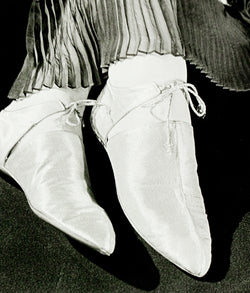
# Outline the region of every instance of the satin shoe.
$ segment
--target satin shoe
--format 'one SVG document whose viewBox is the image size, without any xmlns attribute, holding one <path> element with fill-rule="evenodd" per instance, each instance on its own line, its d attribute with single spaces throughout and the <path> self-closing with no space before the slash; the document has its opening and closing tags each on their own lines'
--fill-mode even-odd
<svg viewBox="0 0 250 293">
<path fill-rule="evenodd" d="M 159 253 L 179 267 L 191 274 L 200 277 L 204 276 L 209 268 L 211 260 L 211 240 L 208 221 L 198 180 L 194 141 L 189 109 L 189 104 L 198 116 L 203 116 L 205 112 L 205 105 L 193 85 L 177 81 L 161 87 L 155 84 L 130 89 L 120 88 L 116 89 L 108 82 L 98 99 L 98 104 L 94 106 L 91 116 L 92 127 L 98 138 L 105 148 L 110 159 L 114 173 L 118 198 L 124 212 L 131 224 L 140 236 Z M 199 104 L 198 111 L 191 100 L 191 93 L 195 96 Z M 128 105 L 125 101 L 133 101 Z M 122 100 L 123 105 L 118 101 Z"/>
<path fill-rule="evenodd" d="M 86 100 L 75 101 L 68 92 L 58 89 L 43 90 L 24 99 L 14 101 L 0 113 L 0 170 L 13 178 L 21 187 L 33 212 L 42 219 L 59 229 L 73 238 L 87 245 L 105 255 L 109 255 L 113 252 L 115 244 L 115 234 L 111 223 L 106 213 L 97 203 L 91 191 L 83 144 L 81 119 L 86 105 L 92 105 L 96 101 Z"/>
</svg>

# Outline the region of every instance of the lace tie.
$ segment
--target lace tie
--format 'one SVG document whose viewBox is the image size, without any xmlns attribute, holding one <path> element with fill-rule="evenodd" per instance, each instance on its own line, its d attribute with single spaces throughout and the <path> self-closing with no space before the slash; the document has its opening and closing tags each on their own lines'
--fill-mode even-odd
<svg viewBox="0 0 250 293">
<path fill-rule="evenodd" d="M 82 115 L 80 110 L 79 112 L 79 108 L 82 107 L 86 106 L 90 106 L 101 105 L 95 100 L 88 99 L 86 100 L 79 100 L 71 103 L 66 106 L 64 104 L 65 109 L 68 110 L 69 110 L 67 117 L 66 122 L 69 126 L 78 126 L 82 123 L 83 128 L 84 126 L 84 124 L 82 120 Z"/>
<path fill-rule="evenodd" d="M 182 82 L 174 82 L 162 87 L 155 85 L 160 90 L 160 94 L 166 93 L 166 95 L 162 95 L 160 99 L 156 100 L 159 96 L 159 93 L 155 96 L 148 100 L 140 104 L 133 107 L 115 122 L 113 124 L 111 128 L 107 132 L 103 139 L 98 138 L 105 147 L 108 141 L 108 137 L 112 129 L 125 117 L 134 110 L 139 107 L 151 107 L 151 114 L 158 118 L 157 115 L 155 115 L 153 110 L 156 105 L 160 103 L 168 97 L 172 97 L 175 92 L 179 90 L 183 91 L 186 99 L 194 113 L 199 117 L 205 117 L 206 111 L 206 106 L 204 102 L 199 95 L 197 90 L 193 84 Z M 108 105 L 101 103 L 97 103 L 94 105 L 101 106 L 105 106 L 107 112 L 107 116 L 110 116 L 111 109 Z M 197 109 L 195 106 L 192 99 L 191 95 L 194 96 L 198 104 Z M 172 146 L 171 137 L 170 136 L 167 145 Z M 166 121 L 168 123 L 168 116 Z"/>
<path fill-rule="evenodd" d="M 176 82 L 168 85 L 163 88 L 160 88 L 160 89 L 162 93 L 167 92 L 167 97 L 175 92 L 179 90 L 181 90 L 185 93 L 185 97 L 190 106 L 193 111 L 198 117 L 202 117 L 204 118 L 206 114 L 206 106 L 204 102 L 201 97 L 200 97 L 196 88 L 193 84 L 190 83 Z M 191 95 L 193 95 L 195 98 L 198 104 L 197 109 L 195 106 L 192 99 Z"/>
</svg>

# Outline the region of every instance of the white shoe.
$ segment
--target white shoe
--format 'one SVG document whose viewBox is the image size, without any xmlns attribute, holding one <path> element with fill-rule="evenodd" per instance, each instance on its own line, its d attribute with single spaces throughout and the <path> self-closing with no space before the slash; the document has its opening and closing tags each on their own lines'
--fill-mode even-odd
<svg viewBox="0 0 250 293">
<path fill-rule="evenodd" d="M 140 88 L 127 90 L 127 100 L 135 102 L 126 107 L 118 105 L 120 100 L 119 90 L 114 90 L 108 82 L 98 100 L 98 104 L 93 108 L 91 117 L 92 127 L 108 153 L 114 172 L 118 198 L 123 210 L 131 224 L 138 233 L 144 239 L 157 251 L 172 262 L 184 270 L 196 276 L 201 277 L 205 275 L 209 268 L 211 260 L 211 237 L 203 200 L 198 180 L 193 133 L 188 106 L 188 102 L 200 117 L 205 113 L 205 106 L 192 85 L 181 82 L 176 82 L 168 85 L 162 89 L 155 85 L 150 85 Z M 202 113 L 195 110 L 189 92 L 195 95 L 202 108 Z M 120 93 L 126 102 L 126 89 L 120 89 Z"/>
<path fill-rule="evenodd" d="M 111 223 L 105 211 L 98 205 L 93 197 L 90 187 L 88 172 L 82 140 L 82 134 L 81 119 L 85 105 L 92 104 L 89 100 L 76 102 L 67 94 L 55 89 L 46 92 L 42 91 L 20 101 L 14 101 L 0 113 L 0 170 L 8 174 L 21 186 L 34 213 L 41 218 L 72 237 L 95 249 L 104 255 L 109 255 L 113 252 L 115 244 L 115 234 Z"/>
</svg>

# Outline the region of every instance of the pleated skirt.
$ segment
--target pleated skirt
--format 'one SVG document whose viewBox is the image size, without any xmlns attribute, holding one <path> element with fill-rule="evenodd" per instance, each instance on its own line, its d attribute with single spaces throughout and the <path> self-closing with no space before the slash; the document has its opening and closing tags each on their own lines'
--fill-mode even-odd
<svg viewBox="0 0 250 293">
<path fill-rule="evenodd" d="M 14 99 L 45 87 L 50 88 L 54 86 L 69 88 L 88 87 L 103 83 L 107 77 L 109 65 L 130 56 L 136 56 L 139 52 L 146 53 L 172 54 L 178 56 L 184 56 L 184 51 L 177 23 L 177 5 L 176 0 L 39 0 L 33 0 L 31 7 L 28 22 L 26 38 L 27 55 L 21 70 L 9 93 L 9 97 Z"/>
</svg>

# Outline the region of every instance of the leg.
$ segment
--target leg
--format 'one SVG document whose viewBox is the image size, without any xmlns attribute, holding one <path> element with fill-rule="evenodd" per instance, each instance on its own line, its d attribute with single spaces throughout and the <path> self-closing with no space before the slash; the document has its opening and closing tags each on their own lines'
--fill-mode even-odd
<svg viewBox="0 0 250 293">
<path fill-rule="evenodd" d="M 111 67 L 108 83 L 98 99 L 100 106 L 95 106 L 92 112 L 92 122 L 93 128 L 106 149 L 110 158 L 114 172 L 119 201 L 128 219 L 137 232 L 153 247 L 165 257 L 183 269 L 192 274 L 201 277 L 207 272 L 211 261 L 211 240 L 207 218 L 198 180 L 192 127 L 188 105 L 189 101 L 198 115 L 202 114 L 193 107 L 189 91 L 195 94 L 203 111 L 205 111 L 205 106 L 191 85 L 186 84 L 186 70 L 185 61 L 179 57 L 170 56 L 146 55 L 124 61 Z"/>
<path fill-rule="evenodd" d="M 85 106 L 92 103 L 87 98 L 89 89 L 64 89 L 55 88 L 51 89 L 44 89 L 23 99 L 14 101 L 0 113 L 0 135 L 2 139 L 0 143 L 1 152 L 0 163 L 0 170 L 8 174 L 16 180 L 24 191 L 30 206 L 35 214 L 72 237 L 107 255 L 113 253 L 115 242 L 115 237 L 112 225 L 105 212 L 96 202 L 90 188 L 90 184 L 82 139 L 82 127 L 81 120 Z"/>
</svg>

